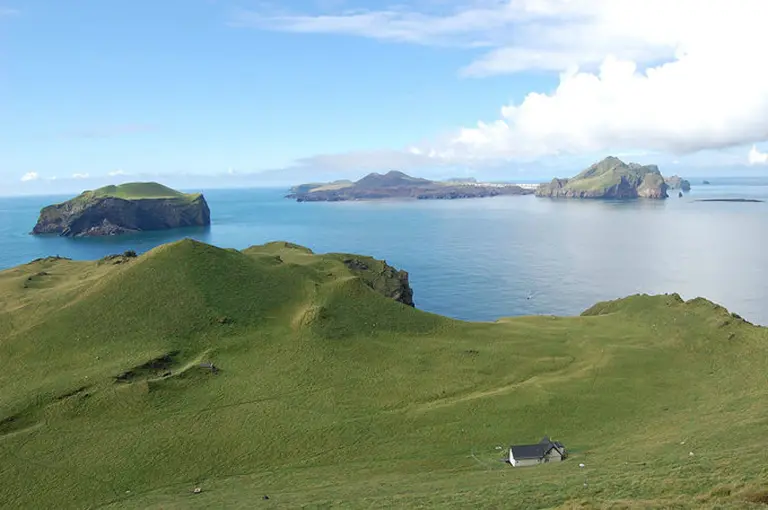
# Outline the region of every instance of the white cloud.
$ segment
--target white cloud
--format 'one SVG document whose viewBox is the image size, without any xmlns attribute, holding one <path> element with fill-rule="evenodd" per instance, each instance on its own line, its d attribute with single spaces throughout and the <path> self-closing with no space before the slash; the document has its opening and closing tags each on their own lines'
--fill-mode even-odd
<svg viewBox="0 0 768 510">
<path fill-rule="evenodd" d="M 479 122 L 476 127 L 461 129 L 450 146 L 467 157 L 520 157 L 634 149 L 684 154 L 706 149 L 721 148 L 765 140 L 768 136 L 768 73 L 743 71 L 744 67 L 755 65 L 734 56 L 718 55 L 711 52 L 693 52 L 675 61 L 639 72 L 634 63 L 609 56 L 602 64 L 598 73 L 568 72 L 561 75 L 559 87 L 551 94 L 531 93 L 522 102 L 502 107 L 500 119 L 490 122 Z"/>
<path fill-rule="evenodd" d="M 502 107 L 499 118 L 459 130 L 454 137 L 409 149 L 412 155 L 431 155 L 433 160 L 460 162 L 513 159 L 535 159 L 543 156 L 638 150 L 666 152 L 676 155 L 768 141 L 768 74 L 764 65 L 768 36 L 764 21 L 768 18 L 768 3 L 764 0 L 560 0 L 470 0 L 468 4 L 435 15 L 401 7 L 379 11 L 349 12 L 317 16 L 240 12 L 236 21 L 241 25 L 292 32 L 345 34 L 408 43 L 465 47 L 488 46 L 489 50 L 459 71 L 463 76 L 478 76 L 539 70 L 560 72 L 559 84 L 554 91 L 529 93 L 523 100 Z"/>
<path fill-rule="evenodd" d="M 85 179 L 89 177 L 89 174 L 87 173 L 74 173 L 72 176 L 73 179 Z"/>
<path fill-rule="evenodd" d="M 130 175 L 124 171 L 120 169 L 117 170 L 113 171 L 112 171 L 107 174 L 110 176 L 123 176 Z"/>
<path fill-rule="evenodd" d="M 23 182 L 34 181 L 39 179 L 40 177 L 38 173 L 36 172 L 28 172 L 22 176 L 20 180 Z"/>
<path fill-rule="evenodd" d="M 480 75 L 531 69 L 562 70 L 570 65 L 600 62 L 608 50 L 619 51 L 619 58 L 651 59 L 671 56 L 686 29 L 677 23 L 682 19 L 687 21 L 694 11 L 698 17 L 707 10 L 694 0 L 676 0 L 672 6 L 665 0 L 569 0 L 467 0 L 463 2 L 444 2 L 443 12 L 426 12 L 400 5 L 381 10 L 347 10 L 333 14 L 311 15 L 259 10 L 240 10 L 233 15 L 231 25 L 297 33 L 335 33 L 403 43 L 470 48 L 487 47 L 493 49 L 467 68 L 467 73 Z M 739 0 L 755 4 L 761 0 Z M 723 0 L 712 0 L 723 5 L 729 5 Z"/>
<path fill-rule="evenodd" d="M 748 162 L 750 165 L 763 164 L 768 164 L 768 153 L 761 152 L 757 149 L 755 145 L 753 145 L 750 150 L 748 154 Z"/>
</svg>

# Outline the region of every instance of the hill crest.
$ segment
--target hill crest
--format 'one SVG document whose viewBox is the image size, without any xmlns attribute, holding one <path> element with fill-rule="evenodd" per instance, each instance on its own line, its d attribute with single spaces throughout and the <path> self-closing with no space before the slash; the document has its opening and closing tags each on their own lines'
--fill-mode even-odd
<svg viewBox="0 0 768 510">
<path fill-rule="evenodd" d="M 413 177 L 402 172 L 393 170 L 383 174 L 374 172 L 367 175 L 354 183 L 355 186 L 363 188 L 372 188 L 379 187 L 384 188 L 402 186 L 409 186 L 430 185 L 434 182 L 426 179 Z"/>
<path fill-rule="evenodd" d="M 130 182 L 117 185 L 109 185 L 93 190 L 88 190 L 80 194 L 87 197 L 120 198 L 126 200 L 157 199 L 180 199 L 184 198 L 193 199 L 199 196 L 199 193 L 191 194 L 183 193 L 156 182 Z"/>
</svg>

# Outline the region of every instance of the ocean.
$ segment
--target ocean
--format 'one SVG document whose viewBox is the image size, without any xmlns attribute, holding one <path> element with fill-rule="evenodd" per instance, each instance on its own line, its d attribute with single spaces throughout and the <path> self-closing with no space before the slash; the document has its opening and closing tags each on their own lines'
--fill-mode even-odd
<svg viewBox="0 0 768 510">
<path fill-rule="evenodd" d="M 768 324 L 768 179 L 713 179 L 708 187 L 693 179 L 693 190 L 680 199 L 672 191 L 667 201 L 601 201 L 553 200 L 526 196 L 460 200 L 302 203 L 284 199 L 285 189 L 203 190 L 212 212 L 211 228 L 195 228 L 107 238 L 76 239 L 29 235 L 42 206 L 71 198 L 66 196 L 0 198 L 0 270 L 45 256 L 57 255 L 80 259 L 93 259 L 131 249 L 141 253 L 160 244 L 189 237 L 222 247 L 242 248 L 275 240 L 286 240 L 310 247 L 314 252 L 348 252 L 375 256 L 409 272 L 417 308 L 465 320 L 492 321 L 502 317 L 535 314 L 576 315 L 596 302 L 639 293 L 679 293 L 684 299 L 703 296 L 756 323 Z M 762 203 L 698 202 L 703 198 L 754 198 L 767 200 Z"/>
</svg>

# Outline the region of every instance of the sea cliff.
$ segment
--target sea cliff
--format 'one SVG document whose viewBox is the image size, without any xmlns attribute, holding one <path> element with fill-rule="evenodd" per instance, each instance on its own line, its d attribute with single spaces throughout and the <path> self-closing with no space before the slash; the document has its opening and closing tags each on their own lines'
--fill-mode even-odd
<svg viewBox="0 0 768 510">
<path fill-rule="evenodd" d="M 37 223 L 32 230 L 32 234 L 55 234 L 71 237 L 116 235 L 133 232 L 168 229 L 191 226 L 206 226 L 210 224 L 210 211 L 203 194 L 184 194 L 156 183 L 130 183 L 119 186 L 110 186 L 87 192 L 65 202 L 48 206 L 41 210 Z"/>
</svg>

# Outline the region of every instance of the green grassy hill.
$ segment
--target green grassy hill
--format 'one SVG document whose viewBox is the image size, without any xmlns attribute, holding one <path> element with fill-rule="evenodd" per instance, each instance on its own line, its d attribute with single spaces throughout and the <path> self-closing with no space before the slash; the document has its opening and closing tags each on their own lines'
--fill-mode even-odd
<svg viewBox="0 0 768 510">
<path fill-rule="evenodd" d="M 380 188 L 404 186 L 430 185 L 434 182 L 426 179 L 413 177 L 399 171 L 390 171 L 385 174 L 380 174 L 376 172 L 367 175 L 354 183 L 355 186 L 362 188 Z"/>
<path fill-rule="evenodd" d="M 157 248 L 139 257 L 86 262 L 47 258 L 0 273 L 0 506 L 8 508 L 473 508 L 766 508 L 768 473 L 761 445 L 768 435 L 768 329 L 752 326 L 703 298 L 684 302 L 677 295 L 635 296 L 594 306 L 581 317 L 522 317 L 491 323 L 465 323 L 416 310 L 378 294 L 348 268 L 338 255 L 317 255 L 288 243 L 275 243 L 238 252 L 186 240 Z M 536 442 L 545 434 L 566 444 L 573 454 L 565 463 L 513 469 L 499 461 L 510 443 Z M 211 362 L 220 369 L 215 373 L 201 364 Z"/>
<path fill-rule="evenodd" d="M 128 200 L 170 198 L 194 198 L 198 194 L 185 194 L 163 185 L 155 182 L 134 182 L 117 185 L 109 185 L 86 193 L 93 197 L 107 197 L 120 198 Z"/>
</svg>

